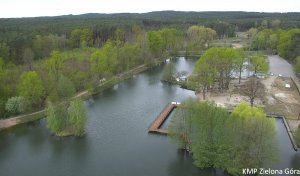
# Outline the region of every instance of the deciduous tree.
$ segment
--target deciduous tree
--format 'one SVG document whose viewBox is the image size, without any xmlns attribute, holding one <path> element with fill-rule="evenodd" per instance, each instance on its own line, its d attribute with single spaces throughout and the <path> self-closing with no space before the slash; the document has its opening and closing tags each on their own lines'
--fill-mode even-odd
<svg viewBox="0 0 300 176">
<path fill-rule="evenodd" d="M 263 55 L 258 54 L 256 55 L 255 55 L 251 57 L 250 58 L 251 68 L 249 68 L 253 70 L 255 74 L 258 73 L 265 73 L 269 70 L 269 66 L 266 60 Z"/>
<path fill-rule="evenodd" d="M 262 108 L 252 107 L 246 103 L 240 103 L 233 111 L 229 122 L 230 130 L 225 134 L 230 136 L 229 141 L 231 143 L 231 147 L 229 151 L 227 161 L 228 159 L 227 168 L 228 172 L 234 175 L 240 175 L 243 168 L 247 167 L 254 168 L 259 168 L 268 166 L 274 164 L 277 153 L 275 119 L 267 118 L 265 113 Z"/>
<path fill-rule="evenodd" d="M 42 105 L 43 99 L 45 95 L 44 87 L 42 83 L 42 81 L 38 74 L 34 71 L 28 71 L 30 72 L 26 72 L 21 75 L 19 84 L 18 85 L 18 95 L 24 97 L 29 103 L 31 105 L 34 107 L 41 107 Z"/>
<path fill-rule="evenodd" d="M 163 44 L 163 40 L 160 34 L 158 33 L 160 32 L 153 31 L 149 31 L 151 32 L 147 32 L 147 43 L 150 50 L 153 54 L 156 57 L 160 56 L 160 55 L 163 51 L 163 47 L 162 49 Z"/>
<path fill-rule="evenodd" d="M 30 48 L 26 48 L 23 53 L 23 61 L 24 65 L 26 65 L 28 69 L 28 70 L 32 70 L 32 63 L 34 58 L 34 54 L 32 50 Z"/>
<path fill-rule="evenodd" d="M 78 136 L 82 136 L 83 135 L 85 131 L 86 117 L 86 111 L 84 105 L 84 104 L 81 100 L 77 99 L 70 101 L 70 105 L 68 109 L 69 121 L 69 125 L 73 128 L 74 132 L 74 135 Z"/>
<path fill-rule="evenodd" d="M 24 98 L 22 97 L 12 97 L 6 102 L 5 109 L 10 115 L 14 115 L 25 112 L 26 110 L 26 102 Z"/>
<path fill-rule="evenodd" d="M 63 102 L 59 104 L 54 104 L 48 100 L 47 105 L 46 113 L 47 117 L 47 126 L 50 130 L 53 133 L 57 135 L 66 127 L 67 123 L 68 114 L 66 110 L 67 106 L 67 102 Z"/>
<path fill-rule="evenodd" d="M 162 75 L 162 80 L 167 81 L 172 81 L 174 78 L 176 71 L 175 65 L 171 62 L 169 63 L 167 63 L 164 67 Z"/>
<path fill-rule="evenodd" d="M 243 86 L 242 86 L 241 90 L 242 94 L 246 95 L 249 98 L 251 106 L 253 106 L 255 98 L 262 97 L 263 97 L 264 93 L 264 86 L 260 81 L 259 79 L 254 77 L 250 77 L 248 81 L 247 80 Z"/>
</svg>

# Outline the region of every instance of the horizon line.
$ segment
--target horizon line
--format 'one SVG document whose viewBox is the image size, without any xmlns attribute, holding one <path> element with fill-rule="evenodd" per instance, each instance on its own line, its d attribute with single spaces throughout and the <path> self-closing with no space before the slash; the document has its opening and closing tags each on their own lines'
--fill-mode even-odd
<svg viewBox="0 0 300 176">
<path fill-rule="evenodd" d="M 280 12 L 276 11 L 272 12 L 254 11 L 246 11 L 240 10 L 242 11 L 236 10 L 229 10 L 231 11 L 225 10 L 220 10 L 214 11 L 216 10 L 197 11 L 190 11 L 172 10 L 159 10 L 157 11 L 136 12 L 117 12 L 107 13 L 95 12 L 91 12 L 75 14 L 68 14 L 50 15 L 32 16 L 28 16 L 10 17 L 0 17 L 0 19 L 13 19 L 32 18 L 43 18 L 50 17 L 48 18 L 54 17 L 73 16 L 78 16 L 90 14 L 101 14 L 105 15 L 124 14 L 143 14 L 159 12 L 180 12 L 195 13 L 199 13 L 216 12 L 214 13 L 223 12 L 228 12 L 228 13 L 232 12 L 251 13 L 256 13 L 275 14 L 281 14 L 296 13 L 300 13 L 300 12 L 293 11 L 285 12 Z"/>
</svg>

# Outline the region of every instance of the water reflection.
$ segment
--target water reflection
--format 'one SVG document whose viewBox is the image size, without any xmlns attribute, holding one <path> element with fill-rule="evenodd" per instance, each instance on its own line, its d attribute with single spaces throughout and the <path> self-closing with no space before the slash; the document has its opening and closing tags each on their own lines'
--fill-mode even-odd
<svg viewBox="0 0 300 176">
<path fill-rule="evenodd" d="M 45 176 L 60 175 L 70 175 L 74 176 L 91 175 L 120 176 L 147 175 L 164 176 L 168 175 L 173 176 L 194 176 L 224 175 L 222 171 L 212 169 L 200 170 L 193 165 L 191 157 L 177 150 L 176 145 L 165 136 L 149 135 L 147 132 L 148 127 L 166 104 L 172 101 L 182 101 L 189 97 L 195 97 L 194 92 L 182 89 L 176 86 L 161 83 L 160 77 L 163 66 L 162 65 L 140 74 L 137 76 L 120 83 L 117 90 L 109 89 L 87 101 L 86 105 L 88 109 L 87 134 L 81 138 L 72 137 L 62 138 L 58 138 L 52 135 L 45 127 L 45 121 L 36 122 L 30 125 L 22 125 L 16 128 L 9 130 L 0 133 L 0 172 L 5 170 L 5 174 L 0 173 L 1 176 L 5 176 L 20 175 L 24 176 L 41 175 Z M 279 133 L 280 162 L 278 167 L 292 167 L 296 168 L 299 164 L 299 155 L 294 153 L 282 124 L 278 121 L 277 126 Z M 194 60 L 186 60 L 181 58 L 175 62 L 176 69 L 181 70 L 191 71 Z"/>
</svg>

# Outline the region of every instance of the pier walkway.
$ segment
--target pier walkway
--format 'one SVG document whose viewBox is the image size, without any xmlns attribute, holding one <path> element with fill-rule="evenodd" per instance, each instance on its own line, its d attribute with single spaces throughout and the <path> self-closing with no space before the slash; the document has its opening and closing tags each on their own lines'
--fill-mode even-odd
<svg viewBox="0 0 300 176">
<path fill-rule="evenodd" d="M 181 103 L 175 102 L 173 102 L 169 104 L 165 106 L 165 107 L 162 111 L 153 122 L 150 126 L 148 130 L 149 133 L 154 133 L 163 134 L 167 135 L 169 130 L 161 129 L 160 128 L 165 121 L 173 110 Z"/>
</svg>

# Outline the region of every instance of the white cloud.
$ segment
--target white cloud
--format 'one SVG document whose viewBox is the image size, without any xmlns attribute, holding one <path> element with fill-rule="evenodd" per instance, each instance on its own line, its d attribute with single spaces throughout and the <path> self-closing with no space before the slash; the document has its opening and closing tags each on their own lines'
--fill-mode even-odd
<svg viewBox="0 0 300 176">
<path fill-rule="evenodd" d="M 42 16 L 50 16 L 72 14 L 95 13 L 109 13 L 132 12 L 139 12 L 137 13 L 164 10 L 193 11 L 247 11 L 270 12 L 300 12 L 300 0 L 223 0 L 149 0 L 0 0 L 0 17 L 19 17 Z"/>
</svg>

